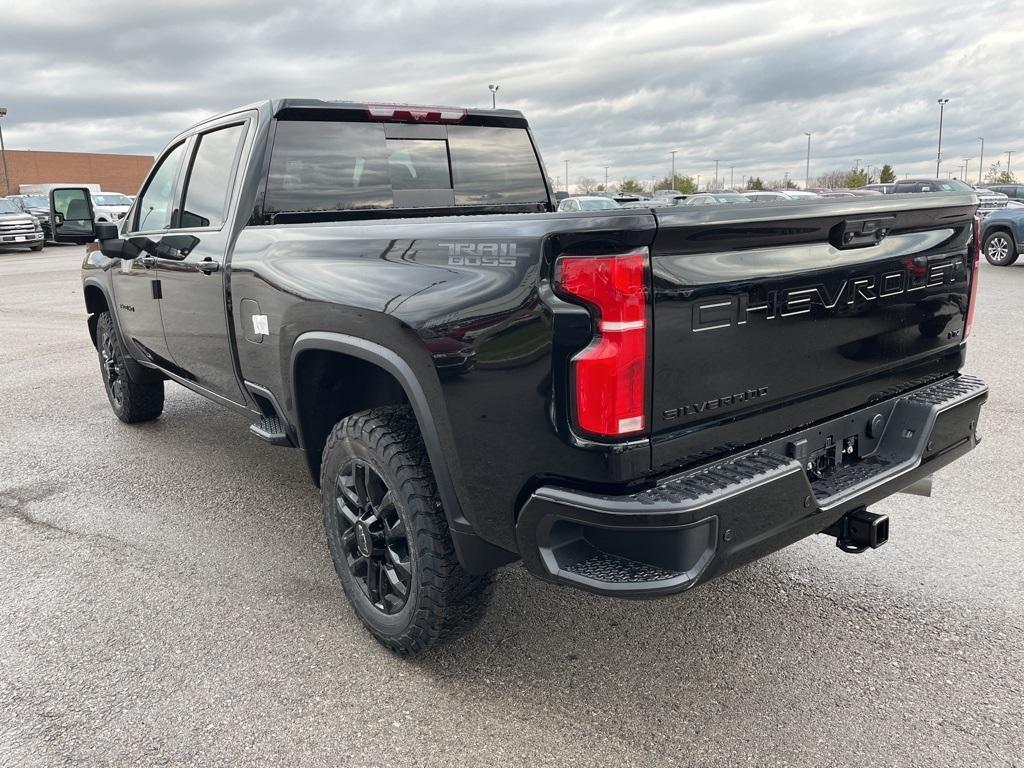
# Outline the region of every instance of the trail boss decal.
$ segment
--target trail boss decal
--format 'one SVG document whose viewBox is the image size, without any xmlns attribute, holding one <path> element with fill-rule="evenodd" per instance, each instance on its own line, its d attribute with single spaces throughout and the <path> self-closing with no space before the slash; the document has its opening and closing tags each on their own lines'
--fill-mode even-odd
<svg viewBox="0 0 1024 768">
<path fill-rule="evenodd" d="M 516 267 L 518 254 L 516 242 L 485 242 L 477 243 L 439 242 L 437 247 L 448 248 L 448 266 L 471 266 Z"/>
<path fill-rule="evenodd" d="M 833 288 L 821 283 L 813 285 L 767 292 L 762 300 L 753 301 L 747 293 L 706 299 L 693 305 L 691 331 L 696 332 L 711 331 L 744 324 L 759 317 L 769 320 L 806 314 L 815 306 L 831 311 L 890 297 L 952 284 L 958 280 L 959 269 L 964 263 L 962 259 L 956 258 L 944 262 L 846 279 Z"/>
</svg>

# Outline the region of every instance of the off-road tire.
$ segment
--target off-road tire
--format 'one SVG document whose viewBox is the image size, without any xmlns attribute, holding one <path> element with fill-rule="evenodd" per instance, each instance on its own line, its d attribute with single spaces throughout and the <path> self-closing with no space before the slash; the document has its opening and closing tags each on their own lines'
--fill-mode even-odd
<svg viewBox="0 0 1024 768">
<path fill-rule="evenodd" d="M 98 318 L 96 333 L 97 348 L 101 372 L 105 390 L 112 409 L 121 421 L 131 424 L 155 420 L 162 413 L 164 402 L 164 388 L 162 380 L 145 381 L 141 372 L 132 370 L 139 365 L 131 360 L 124 348 L 109 312 L 102 312 Z"/>
<path fill-rule="evenodd" d="M 1010 233 L 1004 230 L 997 230 L 986 237 L 983 249 L 986 260 L 994 266 L 1010 266 L 1016 262 L 1019 255 L 1014 238 Z"/>
<path fill-rule="evenodd" d="M 437 643 L 458 637 L 473 628 L 484 615 L 493 587 L 493 574 L 470 574 L 458 563 L 446 517 L 416 420 L 409 406 L 388 406 L 365 411 L 343 419 L 333 429 L 326 442 L 321 467 L 321 500 L 329 547 L 341 584 L 358 617 L 381 644 L 400 655 L 419 654 Z M 353 482 L 357 471 L 370 469 L 378 476 L 364 486 L 377 485 L 380 509 L 386 507 L 394 522 L 391 531 L 404 524 L 406 546 L 398 547 L 406 554 L 410 580 L 402 607 L 374 604 L 370 595 L 379 595 L 387 589 L 386 572 L 378 576 L 382 589 L 373 594 L 367 584 L 370 579 L 356 572 L 354 561 L 364 552 L 355 545 L 360 534 L 350 516 L 360 507 L 352 500 L 346 506 L 342 488 Z M 390 562 L 389 543 L 378 557 L 393 574 L 398 573 Z M 380 489 L 385 487 L 390 499 L 381 496 Z M 370 500 L 365 506 L 368 510 L 376 505 Z"/>
</svg>

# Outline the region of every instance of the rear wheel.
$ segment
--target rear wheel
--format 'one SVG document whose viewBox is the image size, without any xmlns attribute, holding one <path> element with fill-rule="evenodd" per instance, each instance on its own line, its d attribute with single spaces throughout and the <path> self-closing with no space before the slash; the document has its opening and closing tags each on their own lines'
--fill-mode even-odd
<svg viewBox="0 0 1024 768">
<path fill-rule="evenodd" d="M 994 266 L 1009 266 L 1016 262 L 1018 255 L 1014 239 L 1009 233 L 1003 230 L 999 230 L 990 234 L 985 240 L 984 251 L 987 261 Z"/>
<path fill-rule="evenodd" d="M 163 380 L 143 381 L 133 380 L 130 372 L 131 361 L 123 347 L 109 312 L 104 312 L 99 316 L 97 324 L 97 347 L 102 377 L 107 396 L 114 413 L 125 423 L 139 423 L 155 419 L 161 414 L 164 403 Z"/>
<path fill-rule="evenodd" d="M 436 643 L 464 634 L 478 622 L 486 609 L 493 583 L 491 574 L 479 575 L 467 573 L 457 560 L 448 526 L 416 421 L 409 407 L 383 407 L 356 414 L 337 423 L 326 443 L 321 470 L 321 499 L 330 550 L 341 584 L 358 617 L 379 642 L 400 655 L 418 654 Z"/>
</svg>

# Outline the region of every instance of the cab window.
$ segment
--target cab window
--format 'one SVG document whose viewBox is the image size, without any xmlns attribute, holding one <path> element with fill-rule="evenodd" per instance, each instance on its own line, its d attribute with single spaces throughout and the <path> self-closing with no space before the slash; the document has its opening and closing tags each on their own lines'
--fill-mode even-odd
<svg viewBox="0 0 1024 768">
<path fill-rule="evenodd" d="M 134 231 L 154 231 L 168 228 L 173 205 L 175 183 L 183 158 L 185 145 L 183 141 L 164 156 L 150 178 L 145 190 L 140 197 L 135 217 Z"/>
<path fill-rule="evenodd" d="M 197 137 L 197 146 L 186 183 L 181 214 L 175 228 L 188 228 L 219 227 L 223 225 L 228 207 L 232 180 L 244 131 L 244 124 L 238 124 L 205 133 Z"/>
</svg>

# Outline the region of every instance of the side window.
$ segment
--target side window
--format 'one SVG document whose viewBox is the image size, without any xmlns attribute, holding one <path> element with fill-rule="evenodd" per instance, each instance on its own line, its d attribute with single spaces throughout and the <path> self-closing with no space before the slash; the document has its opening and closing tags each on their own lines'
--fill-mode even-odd
<svg viewBox="0 0 1024 768">
<path fill-rule="evenodd" d="M 244 130 L 244 124 L 239 124 L 205 133 L 200 135 L 186 184 L 182 209 L 177 228 L 220 227 L 224 222 L 227 209 L 231 182 Z"/>
<path fill-rule="evenodd" d="M 165 229 L 168 225 L 173 204 L 174 185 L 183 156 L 185 143 L 183 141 L 165 155 L 152 175 L 139 201 L 133 231 L 149 231 Z"/>
<path fill-rule="evenodd" d="M 265 207 L 268 213 L 304 211 L 325 211 L 391 208 L 393 204 L 388 152 L 383 124 L 307 121 L 278 121 L 267 183 Z"/>
</svg>

